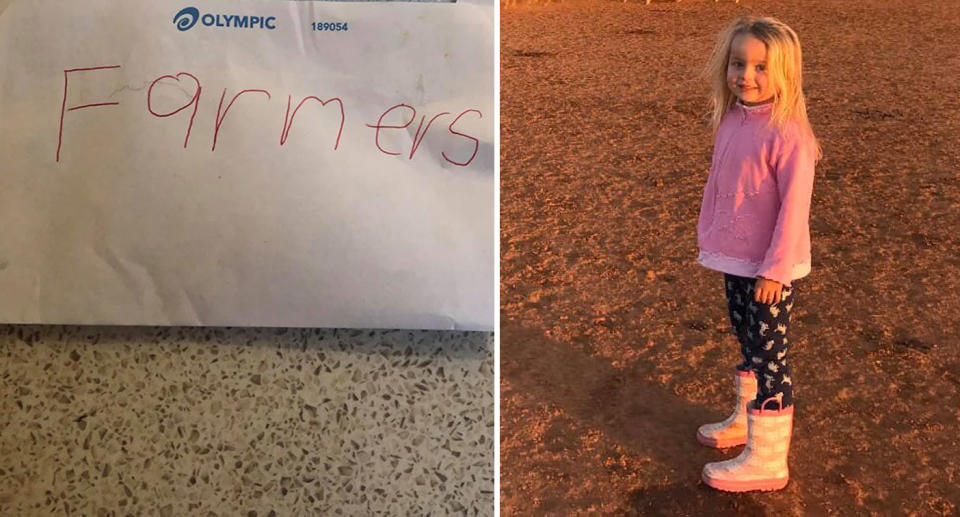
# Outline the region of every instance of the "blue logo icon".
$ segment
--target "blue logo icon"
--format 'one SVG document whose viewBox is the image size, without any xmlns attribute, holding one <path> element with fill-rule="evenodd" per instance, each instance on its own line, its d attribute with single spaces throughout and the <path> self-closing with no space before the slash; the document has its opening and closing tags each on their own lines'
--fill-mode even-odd
<svg viewBox="0 0 960 517">
<path fill-rule="evenodd" d="M 198 20 L 200 15 L 198 9 L 194 7 L 186 7 L 177 13 L 174 17 L 173 21 L 180 31 L 185 31 L 193 27 Z"/>
<path fill-rule="evenodd" d="M 208 13 L 201 15 L 198 9 L 194 7 L 185 7 L 174 16 L 173 21 L 179 31 L 185 31 L 190 29 L 200 21 L 204 26 L 211 27 L 234 28 L 265 29 L 272 30 L 276 29 L 276 16 L 241 15 L 229 14 L 214 14 Z"/>
</svg>

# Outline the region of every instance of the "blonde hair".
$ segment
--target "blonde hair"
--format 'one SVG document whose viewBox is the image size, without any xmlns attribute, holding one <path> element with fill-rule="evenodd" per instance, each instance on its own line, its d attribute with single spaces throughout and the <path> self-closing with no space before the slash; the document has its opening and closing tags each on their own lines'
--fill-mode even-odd
<svg viewBox="0 0 960 517">
<path fill-rule="evenodd" d="M 802 53 L 798 36 L 790 27 L 776 19 L 769 17 L 743 16 L 736 19 L 720 32 L 712 54 L 703 73 L 712 82 L 712 127 L 716 130 L 727 111 L 736 101 L 736 96 L 727 85 L 727 70 L 733 40 L 739 35 L 749 34 L 765 44 L 767 51 L 766 69 L 775 94 L 769 123 L 781 129 L 787 121 L 795 121 L 813 137 L 813 131 L 808 119 L 804 94 L 802 88 Z M 817 147 L 817 161 L 822 157 L 822 150 L 818 140 L 814 137 Z"/>
</svg>

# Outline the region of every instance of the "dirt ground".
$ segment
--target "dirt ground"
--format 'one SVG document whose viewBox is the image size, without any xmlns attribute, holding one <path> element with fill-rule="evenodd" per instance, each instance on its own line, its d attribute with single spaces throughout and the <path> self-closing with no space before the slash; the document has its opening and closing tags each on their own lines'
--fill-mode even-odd
<svg viewBox="0 0 960 517">
<path fill-rule="evenodd" d="M 592 2 L 510 6 L 501 13 L 501 515 L 960 515 L 960 208 L 960 2 L 952 0 L 745 0 L 741 1 L 685 0 L 681 2 Z M 697 264 L 696 222 L 712 149 L 706 84 L 698 77 L 718 31 L 739 12 L 776 16 L 794 28 L 803 42 L 809 115 L 826 154 L 816 170 L 811 217 L 813 269 L 795 292 L 790 351 L 796 413 L 790 456 L 791 480 L 783 491 L 735 495 L 714 491 L 699 480 L 702 464 L 738 455 L 742 447 L 720 451 L 701 446 L 694 437 L 699 424 L 722 420 L 734 405 L 733 367 L 740 360 L 723 293 L 722 275 Z"/>
</svg>

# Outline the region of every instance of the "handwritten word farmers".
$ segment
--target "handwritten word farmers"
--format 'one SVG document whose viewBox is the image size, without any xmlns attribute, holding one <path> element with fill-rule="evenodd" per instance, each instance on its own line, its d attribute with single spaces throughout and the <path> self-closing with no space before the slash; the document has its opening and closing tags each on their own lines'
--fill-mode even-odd
<svg viewBox="0 0 960 517">
<path fill-rule="evenodd" d="M 465 117 L 482 118 L 482 113 L 476 109 L 466 109 L 455 116 L 449 112 L 442 112 L 432 116 L 427 123 L 427 116 L 422 114 L 408 152 L 385 149 L 381 142 L 381 132 L 388 131 L 404 130 L 416 121 L 417 111 L 413 106 L 401 103 L 386 109 L 375 124 L 364 124 L 372 130 L 373 145 L 382 153 L 393 156 L 406 154 L 407 159 L 412 159 L 434 121 L 442 117 L 452 119 L 447 126 L 448 133 L 473 142 L 474 146 L 471 156 L 451 156 L 445 151 L 441 151 L 441 157 L 451 164 L 465 167 L 473 161 L 479 148 L 479 139 L 456 129 L 457 124 Z M 201 81 L 193 74 L 181 71 L 174 74 L 160 75 L 151 82 L 146 93 L 146 108 L 151 115 L 162 118 L 173 116 L 192 107 L 186 129 L 183 147 L 187 148 L 202 93 Z M 283 146 L 289 137 L 297 113 L 309 100 L 319 104 L 320 109 L 333 109 L 339 116 L 339 125 L 337 135 L 332 147 L 334 151 L 338 150 L 346 116 L 344 105 L 340 98 L 334 97 L 324 100 L 314 96 L 307 96 L 300 99 L 292 110 L 293 96 L 288 95 L 285 115 L 279 138 L 279 145 Z M 72 73 L 107 73 L 121 68 L 120 64 L 82 68 L 64 69 L 64 91 L 61 109 L 56 159 L 59 163 L 64 140 L 63 123 L 66 113 L 78 110 L 120 105 L 120 102 L 99 102 L 67 107 L 68 91 Z M 179 86 L 193 87 L 194 92 L 190 100 L 182 106 L 167 112 L 159 112 L 155 109 L 152 98 L 154 86 L 162 82 L 174 82 Z M 272 99 L 270 92 L 262 89 L 244 89 L 235 94 L 224 104 L 228 90 L 224 88 L 217 108 L 212 139 L 211 151 L 216 151 L 218 135 L 230 109 L 240 97 L 246 95 L 264 98 L 268 101 Z M 410 119 L 400 125 L 384 124 L 384 118 L 396 110 L 406 111 Z"/>
</svg>

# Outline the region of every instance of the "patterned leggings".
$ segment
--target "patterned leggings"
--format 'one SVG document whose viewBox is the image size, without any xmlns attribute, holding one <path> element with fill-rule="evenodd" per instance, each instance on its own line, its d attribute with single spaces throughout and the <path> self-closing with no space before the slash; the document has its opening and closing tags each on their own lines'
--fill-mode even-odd
<svg viewBox="0 0 960 517">
<path fill-rule="evenodd" d="M 780 301 L 769 305 L 761 302 L 754 302 L 754 289 L 757 279 L 737 276 L 725 273 L 724 278 L 731 322 L 735 330 L 745 362 L 736 367 L 742 371 L 754 371 L 758 381 L 757 406 L 770 397 L 782 396 L 782 408 L 792 406 L 792 381 L 787 363 L 787 352 L 789 344 L 787 336 L 798 280 L 792 280 L 790 288 L 783 287 Z M 765 408 L 775 410 L 780 407 L 775 401 L 769 401 Z"/>
</svg>

